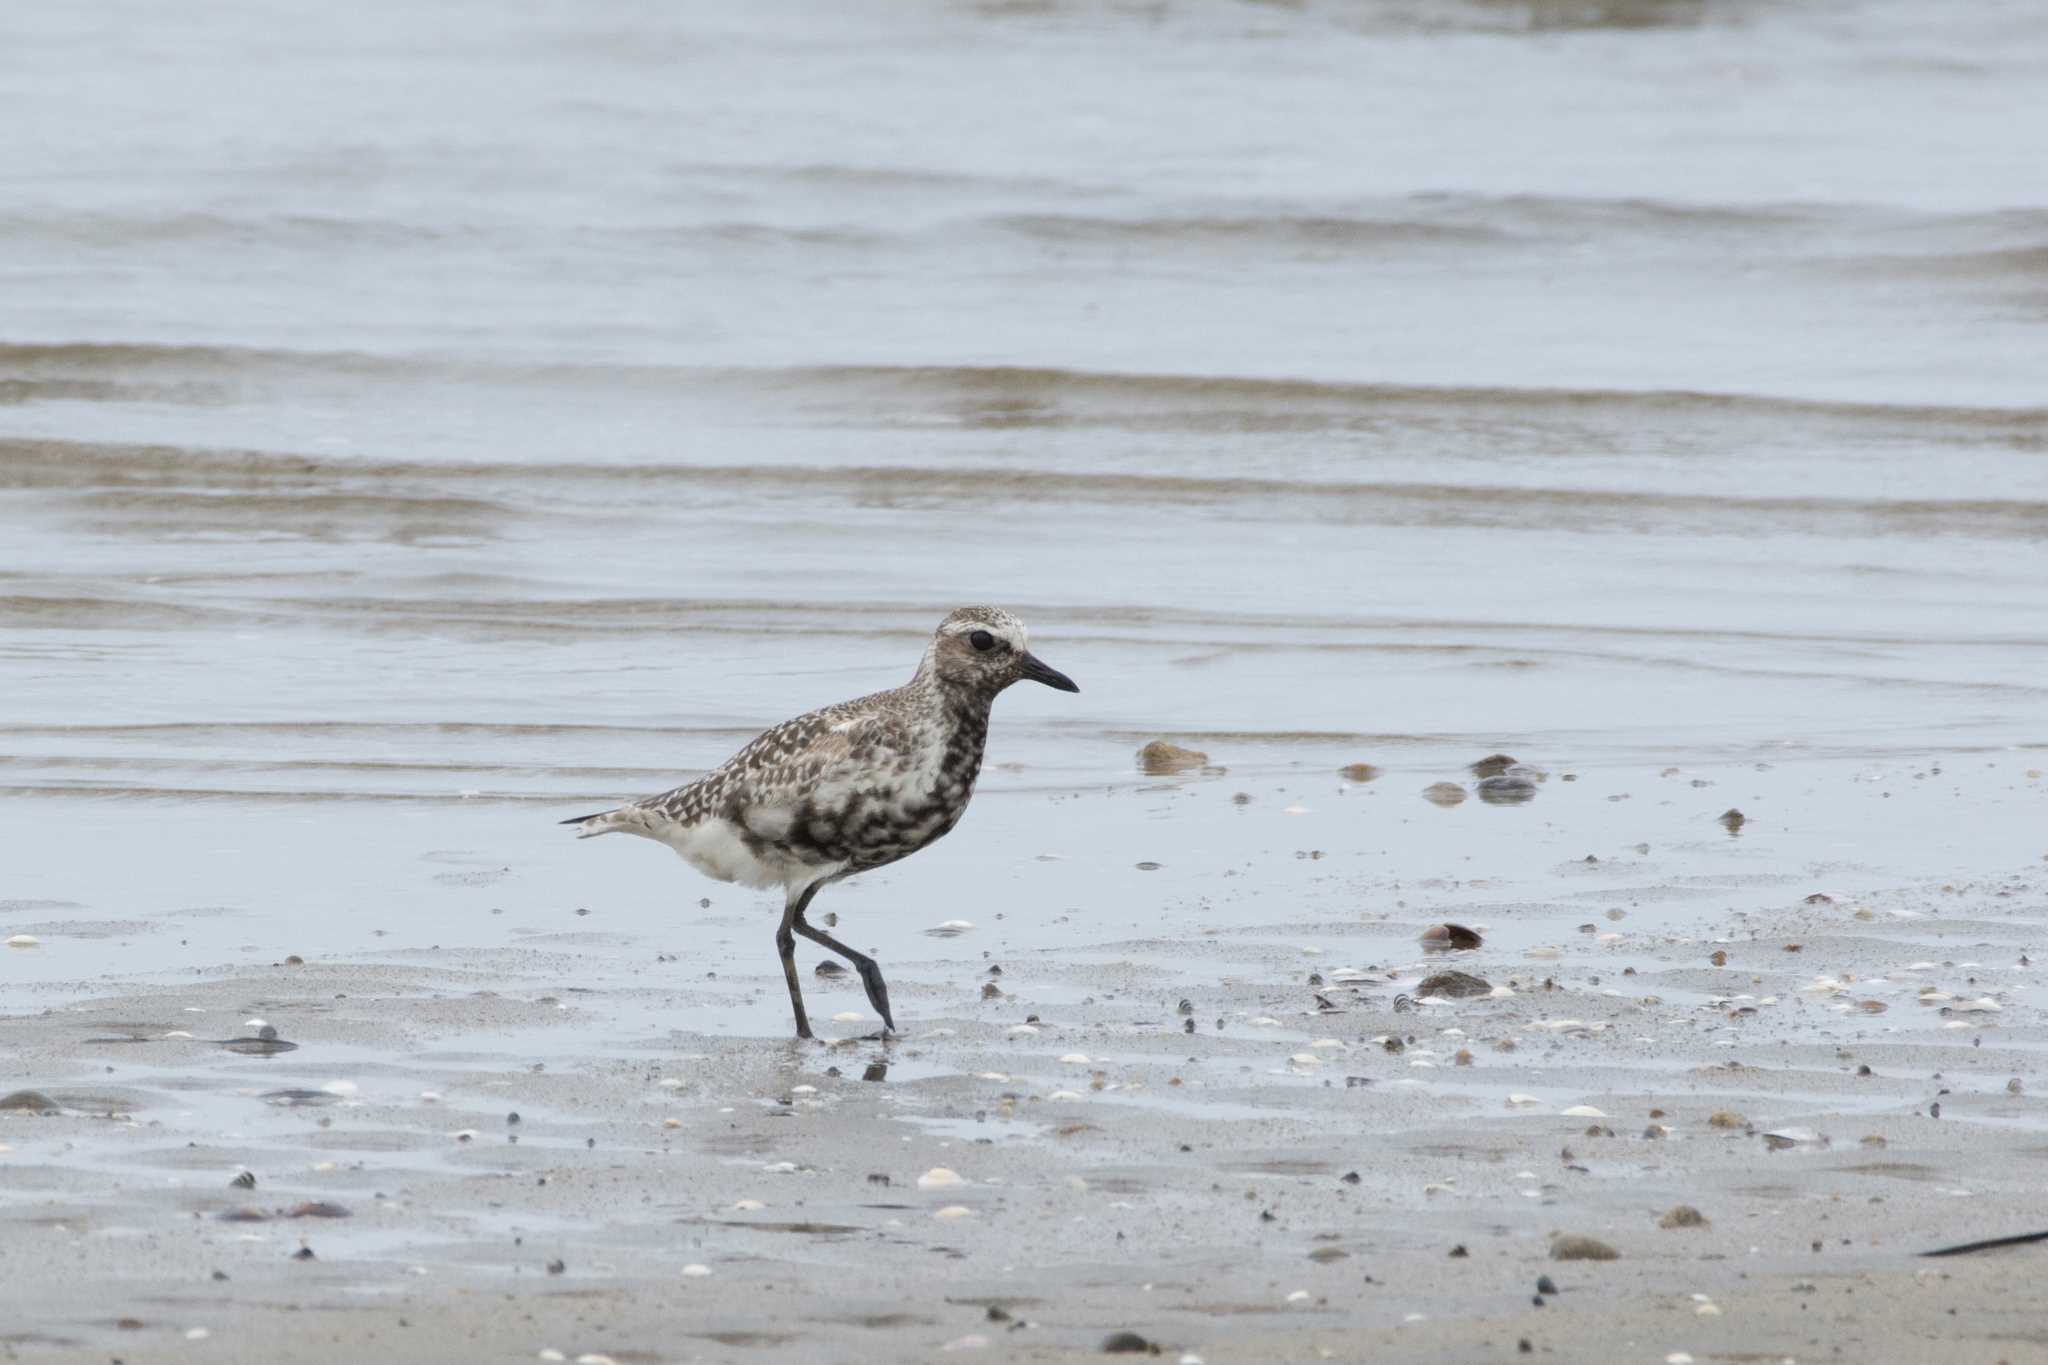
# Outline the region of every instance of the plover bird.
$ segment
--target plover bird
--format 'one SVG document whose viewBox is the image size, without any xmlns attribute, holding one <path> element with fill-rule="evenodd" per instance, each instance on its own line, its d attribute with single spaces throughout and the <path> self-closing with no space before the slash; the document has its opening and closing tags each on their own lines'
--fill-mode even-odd
<svg viewBox="0 0 2048 1365">
<path fill-rule="evenodd" d="M 992 702 L 1006 687 L 1025 679 L 1077 693 L 1076 683 L 1029 653 L 1025 626 L 1006 610 L 965 606 L 944 618 L 908 684 L 798 716 L 762 733 L 721 766 L 692 783 L 597 814 L 564 821 L 586 838 L 617 831 L 665 842 L 696 869 L 720 881 L 783 889 L 786 903 L 775 940 L 786 978 L 798 1037 L 812 1037 L 798 981 L 793 938 L 799 934 L 852 962 L 887 1031 L 895 1031 L 886 987 L 877 962 L 807 923 L 804 916 L 818 890 L 830 883 L 895 862 L 933 843 L 954 828 L 968 805 L 981 766 Z"/>
</svg>

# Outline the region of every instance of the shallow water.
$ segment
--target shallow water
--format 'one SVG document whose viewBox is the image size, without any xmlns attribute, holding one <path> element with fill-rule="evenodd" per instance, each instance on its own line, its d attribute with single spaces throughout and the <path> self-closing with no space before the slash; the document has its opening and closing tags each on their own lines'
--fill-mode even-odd
<svg viewBox="0 0 2048 1365">
<path fill-rule="evenodd" d="M 115 921 L 151 927 L 0 962 L 12 980 L 51 982 L 288 954 L 388 954 L 619 925 L 754 982 L 716 1027 L 778 1028 L 760 898 L 703 882 L 649 847 L 569 844 L 550 822 L 715 764 L 767 722 L 902 679 L 944 609 L 978 599 L 1012 605 L 1084 692 L 1005 697 L 978 810 L 947 845 L 830 896 L 895 963 L 1118 945 L 1190 925 L 1278 930 L 1303 898 L 1383 912 L 1420 878 L 1495 879 L 1532 901 L 1576 895 L 1581 858 L 1653 845 L 1656 878 L 1934 877 L 2039 858 L 2048 594 L 2043 208 L 2033 138 L 2048 33 L 2016 8 L 1634 4 L 793 8 L 610 5 L 519 14 L 475 5 L 48 9 L 17 16 L 0 95 L 12 127 L 0 235 L 0 797 L 9 927 Z M 1417 793 L 1503 747 L 1550 774 L 1529 806 L 1430 808 Z M 1222 776 L 1146 780 L 1130 754 L 1158 734 L 1206 750 Z M 963 915 L 983 932 L 941 950 L 917 931 Z M 1733 805 L 1754 819 L 1733 841 L 1712 821 Z M 1367 787 L 1335 777 L 1358 760 L 1386 769 Z"/>
</svg>

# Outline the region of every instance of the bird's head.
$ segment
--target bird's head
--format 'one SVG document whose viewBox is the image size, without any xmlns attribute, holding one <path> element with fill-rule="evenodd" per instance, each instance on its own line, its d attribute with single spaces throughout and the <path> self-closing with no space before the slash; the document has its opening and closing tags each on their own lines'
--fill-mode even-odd
<svg viewBox="0 0 2048 1365">
<path fill-rule="evenodd" d="M 1026 629 L 1021 621 L 1007 611 L 991 607 L 962 607 L 951 612 L 940 625 L 925 658 L 925 666 L 943 683 L 991 696 L 1021 680 L 1035 681 L 1068 693 L 1080 690 L 1071 679 L 1041 661 L 1029 651 Z"/>
</svg>

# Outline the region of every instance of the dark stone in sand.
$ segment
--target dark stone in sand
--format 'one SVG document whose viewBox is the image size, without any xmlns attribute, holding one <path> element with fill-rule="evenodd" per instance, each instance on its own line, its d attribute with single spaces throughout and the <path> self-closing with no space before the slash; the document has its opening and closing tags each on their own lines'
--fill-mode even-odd
<svg viewBox="0 0 2048 1365">
<path fill-rule="evenodd" d="M 1659 1228 L 1670 1229 L 1704 1227 L 1709 1225 L 1709 1220 L 1696 1208 L 1690 1205 L 1680 1204 L 1667 1211 L 1659 1220 Z"/>
<path fill-rule="evenodd" d="M 847 974 L 847 969 L 839 963 L 830 959 L 820 960 L 814 970 L 814 975 L 821 978 L 834 978 L 841 977 Z"/>
<path fill-rule="evenodd" d="M 1142 770 L 1149 775 L 1171 775 L 1207 764 L 1209 757 L 1206 753 L 1182 747 L 1160 738 L 1149 743 L 1138 751 L 1137 760 Z"/>
<path fill-rule="evenodd" d="M 1156 1354 L 1159 1348 L 1137 1333 L 1126 1331 L 1110 1334 L 1104 1340 L 1100 1349 L 1105 1353 Z"/>
<path fill-rule="evenodd" d="M 997 1305 L 989 1305 L 986 1311 L 987 1320 L 991 1322 L 1006 1322 L 1011 1320 L 1012 1316 L 1009 1312 Z"/>
<path fill-rule="evenodd" d="M 0 1099 L 0 1111 L 16 1111 L 33 1113 L 40 1115 L 60 1112 L 60 1105 L 42 1092 L 29 1089 L 13 1091 Z"/>
<path fill-rule="evenodd" d="M 983 984 L 981 992 L 981 998 L 987 1000 L 1000 999 L 1003 991 L 991 980 Z"/>
<path fill-rule="evenodd" d="M 303 1246 L 293 1255 L 292 1259 L 303 1261 L 308 1261 L 316 1259 L 315 1254 L 310 1247 Z"/>
<path fill-rule="evenodd" d="M 546 1270 L 549 1275 L 560 1275 L 566 1272 L 566 1262 L 558 1258 L 547 1263 Z"/>
<path fill-rule="evenodd" d="M 1320 1247 L 1309 1253 L 1308 1257 L 1311 1261 L 1321 1264 L 1332 1263 L 1349 1257 L 1349 1253 L 1339 1248 L 1333 1247 Z"/>
<path fill-rule="evenodd" d="M 1555 1295 L 1560 1292 L 1553 1280 L 1548 1275 L 1540 1276 L 1536 1284 L 1536 1292 L 1540 1295 Z"/>
<path fill-rule="evenodd" d="M 1538 790 L 1536 782 L 1528 778 L 1512 774 L 1483 778 L 1477 785 L 1477 793 L 1484 803 L 1499 805 L 1519 805 L 1533 800 Z"/>
<path fill-rule="evenodd" d="M 1373 765 L 1361 762 L 1348 765 L 1340 770 L 1340 775 L 1349 781 L 1356 783 L 1366 783 L 1375 780 L 1382 775 L 1381 770 Z"/>
<path fill-rule="evenodd" d="M 1463 972 L 1452 971 L 1432 975 L 1424 979 L 1413 992 L 1418 999 L 1435 995 L 1454 999 L 1475 997 L 1490 994 L 1493 988 L 1490 983 L 1479 977 Z"/>
<path fill-rule="evenodd" d="M 870 1063 L 865 1067 L 862 1077 L 863 1082 L 885 1082 L 888 1072 L 888 1066 L 886 1062 L 877 1061 Z"/>
<path fill-rule="evenodd" d="M 1443 923 L 1426 928 L 1420 936 L 1421 943 L 1427 951 L 1456 951 L 1475 950 L 1482 946 L 1482 938 L 1479 933 L 1467 927 L 1451 923 Z"/>
<path fill-rule="evenodd" d="M 1517 759 L 1503 753 L 1496 753 L 1469 764 L 1469 769 L 1475 777 L 1483 779 L 1497 776 L 1520 763 Z"/>
<path fill-rule="evenodd" d="M 274 1030 L 266 1029 L 271 1036 L 242 1037 L 218 1041 L 218 1045 L 226 1050 L 244 1055 L 267 1056 L 297 1050 L 299 1045 L 274 1037 Z"/>
<path fill-rule="evenodd" d="M 1619 1252 L 1611 1246 L 1594 1238 L 1580 1235 L 1560 1235 L 1553 1240 L 1550 1249 L 1550 1259 L 1565 1261 L 1610 1261 L 1619 1259 Z"/>
<path fill-rule="evenodd" d="M 1452 1247 L 1448 1253 L 1449 1258 L 1458 1259 L 1462 1259 L 1469 1258 L 1469 1252 L 1467 1248 L 1464 1244 L 1457 1244 Z"/>
<path fill-rule="evenodd" d="M 1739 809 L 1731 808 L 1721 815 L 1718 820 L 1731 836 L 1737 835 L 1748 819 Z"/>
</svg>

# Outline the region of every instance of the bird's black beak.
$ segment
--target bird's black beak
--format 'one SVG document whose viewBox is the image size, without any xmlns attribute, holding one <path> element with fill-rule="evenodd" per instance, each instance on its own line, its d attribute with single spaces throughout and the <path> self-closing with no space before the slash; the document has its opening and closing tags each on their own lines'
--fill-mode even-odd
<svg viewBox="0 0 2048 1365">
<path fill-rule="evenodd" d="M 1080 689 L 1069 677 L 1047 665 L 1033 654 L 1026 652 L 1022 658 L 1021 676 L 1065 692 L 1078 693 Z"/>
</svg>

